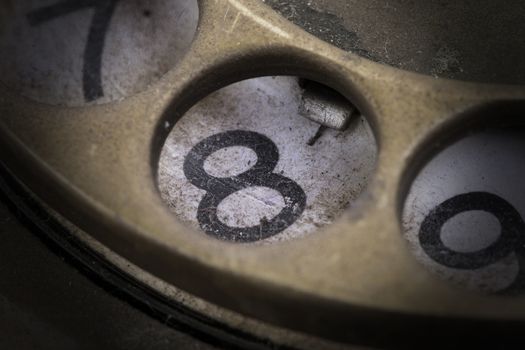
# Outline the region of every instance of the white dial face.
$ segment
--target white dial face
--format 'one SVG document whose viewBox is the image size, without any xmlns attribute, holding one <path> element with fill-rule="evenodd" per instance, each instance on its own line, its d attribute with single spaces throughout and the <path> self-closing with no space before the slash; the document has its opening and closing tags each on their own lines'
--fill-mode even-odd
<svg viewBox="0 0 525 350">
<path fill-rule="evenodd" d="M 0 4 L 0 82 L 15 92 L 39 102 L 56 105 L 81 106 L 90 103 L 105 103 L 121 99 L 144 90 L 177 64 L 187 51 L 195 34 L 198 18 L 198 9 L 196 0 L 40 0 L 19 0 Z"/>
<path fill-rule="evenodd" d="M 525 283 L 521 263 L 523 256 L 525 240 L 525 225 L 523 219 L 525 212 L 525 189 L 523 182 L 525 175 L 525 132 L 518 130 L 496 129 L 476 133 L 458 141 L 441 152 L 424 167 L 414 182 L 405 203 L 403 218 L 406 238 L 419 261 L 442 277 L 458 285 L 477 291 L 492 293 L 519 293 L 524 291 Z"/>
<path fill-rule="evenodd" d="M 242 242 L 274 242 L 307 235 L 333 222 L 342 211 L 351 207 L 365 187 L 375 168 L 377 147 L 371 129 L 363 117 L 356 117 L 344 132 L 320 128 L 320 125 L 300 115 L 302 90 L 294 77 L 266 77 L 248 80 L 228 86 L 203 99 L 188 112 L 174 126 L 163 149 L 159 166 L 159 183 L 163 199 L 180 220 L 192 227 L 223 240 Z"/>
</svg>

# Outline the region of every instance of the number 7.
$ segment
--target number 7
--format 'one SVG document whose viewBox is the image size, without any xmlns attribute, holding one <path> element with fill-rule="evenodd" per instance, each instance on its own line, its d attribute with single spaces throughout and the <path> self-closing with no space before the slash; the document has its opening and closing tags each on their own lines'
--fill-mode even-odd
<svg viewBox="0 0 525 350">
<path fill-rule="evenodd" d="M 88 103 L 104 96 L 101 79 L 102 57 L 107 31 L 117 3 L 120 0 L 68 0 L 30 12 L 27 16 L 30 25 L 36 26 L 59 17 L 64 16 L 76 11 L 87 8 L 94 8 L 94 14 L 90 25 L 89 32 L 84 52 L 83 77 L 83 88 L 84 98 Z"/>
</svg>

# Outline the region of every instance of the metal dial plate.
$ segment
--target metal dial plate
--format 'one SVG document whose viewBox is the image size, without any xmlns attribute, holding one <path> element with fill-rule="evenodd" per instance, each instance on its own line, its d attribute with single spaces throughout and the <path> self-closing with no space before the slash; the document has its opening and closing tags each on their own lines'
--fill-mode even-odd
<svg viewBox="0 0 525 350">
<path fill-rule="evenodd" d="M 481 124 L 522 124 L 524 88 L 520 86 L 482 84 L 433 78 L 382 65 L 325 43 L 292 24 L 257 0 L 200 0 L 197 33 L 188 51 L 164 76 L 141 91 L 110 103 L 67 108 L 38 103 L 4 84 L 0 86 L 0 152 L 3 162 L 33 191 L 55 210 L 105 245 L 146 271 L 180 288 L 227 309 L 279 326 L 337 341 L 382 344 L 411 342 L 410 329 L 417 326 L 422 337 L 438 324 L 443 333 L 442 342 L 458 335 L 457 320 L 470 321 L 465 333 L 509 335 L 522 327 L 525 304 L 522 297 L 489 296 L 456 287 L 430 273 L 415 259 L 404 237 L 401 221 L 404 199 L 417 172 L 451 138 L 467 128 Z M 323 83 L 335 89 L 355 104 L 367 119 L 378 145 L 375 170 L 359 200 L 331 224 L 322 228 L 321 233 L 265 245 L 241 245 L 208 237 L 181 223 L 163 202 L 158 185 L 157 173 L 162 147 L 179 120 L 206 95 L 234 82 L 269 75 L 294 75 Z M 490 119 L 495 107 L 504 112 L 506 118 Z M 506 327 L 496 327 L 504 320 Z"/>
</svg>

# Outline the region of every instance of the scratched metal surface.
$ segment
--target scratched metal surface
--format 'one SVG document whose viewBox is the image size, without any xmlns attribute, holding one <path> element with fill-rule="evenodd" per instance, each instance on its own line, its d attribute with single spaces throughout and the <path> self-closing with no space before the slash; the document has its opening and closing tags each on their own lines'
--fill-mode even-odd
<svg viewBox="0 0 525 350">
<path fill-rule="evenodd" d="M 442 0 L 396 0 L 392 1 L 376 0 L 363 1 L 355 0 L 342 1 L 334 0 L 261 0 L 271 6 L 285 17 L 314 35 L 341 48 L 358 54 L 369 59 L 396 67 L 432 76 L 480 82 L 515 84 L 523 84 L 525 80 L 525 64 L 522 58 L 525 53 L 525 44 L 522 39 L 525 35 L 525 26 L 522 19 L 525 12 L 525 6 L 522 2 L 514 0 L 497 1 L 483 0 L 452 1 Z"/>
</svg>

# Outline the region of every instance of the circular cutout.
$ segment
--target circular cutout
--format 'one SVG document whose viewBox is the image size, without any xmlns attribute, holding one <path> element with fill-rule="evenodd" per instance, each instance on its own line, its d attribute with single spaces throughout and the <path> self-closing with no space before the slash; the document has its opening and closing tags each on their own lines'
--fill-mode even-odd
<svg viewBox="0 0 525 350">
<path fill-rule="evenodd" d="M 179 61 L 189 48 L 196 30 L 198 18 L 197 0 L 170 1 L 166 0 L 139 1 L 106 0 L 73 1 L 51 0 L 22 0 L 2 5 L 0 21 L 3 25 L 0 35 L 0 81 L 15 92 L 39 102 L 55 105 L 80 106 L 90 103 L 99 104 L 118 100 L 139 92 L 161 77 Z"/>
<path fill-rule="evenodd" d="M 181 221 L 198 230 L 219 239 L 238 242 L 262 242 L 269 243 L 304 236 L 331 222 L 357 199 L 365 187 L 375 168 L 377 146 L 372 132 L 365 119 L 357 114 L 351 117 L 348 128 L 342 131 L 327 128 L 303 116 L 309 113 L 317 113 L 318 109 L 312 109 L 311 99 L 316 99 L 317 84 L 300 84 L 298 79 L 293 77 L 266 77 L 242 81 L 219 90 L 199 102 L 175 124 L 162 150 L 159 163 L 158 180 L 162 198 Z M 337 117 L 341 117 L 341 105 L 332 108 L 327 101 L 322 113 L 337 113 Z M 251 196 L 251 201 L 247 202 L 247 196 Z M 353 110 L 348 103 L 349 113 Z"/>
<path fill-rule="evenodd" d="M 403 222 L 406 237 L 418 260 L 429 269 L 446 279 L 471 290 L 493 293 L 525 293 L 525 220 L 525 201 L 523 180 L 525 176 L 525 131 L 521 128 L 499 128 L 473 133 L 447 147 L 427 163 L 414 180 L 404 205 Z"/>
</svg>

